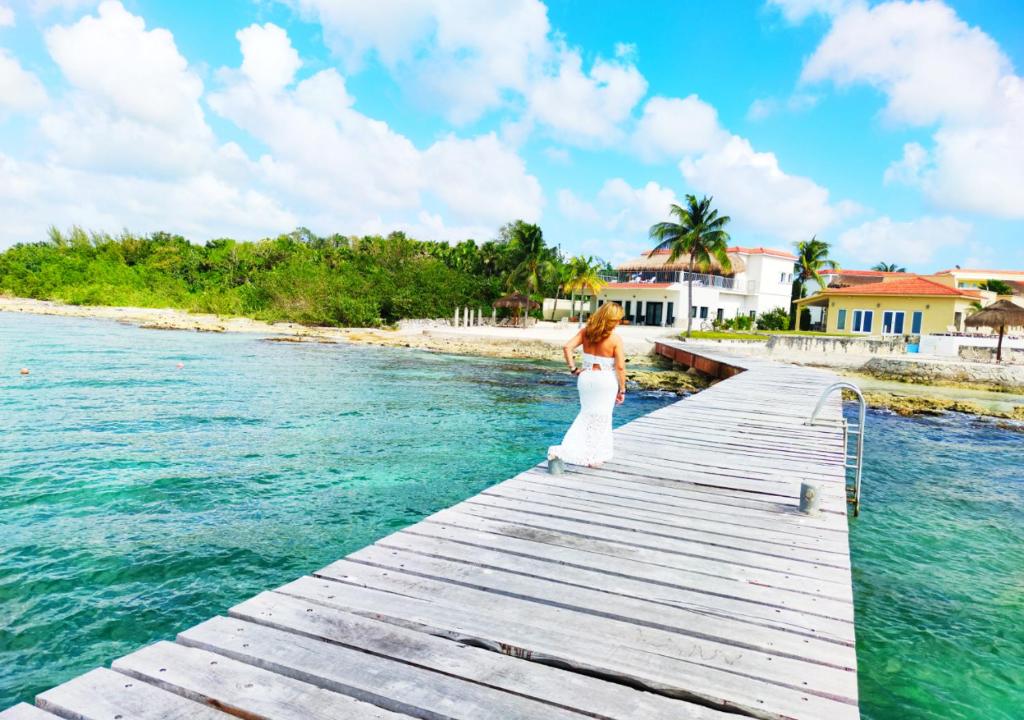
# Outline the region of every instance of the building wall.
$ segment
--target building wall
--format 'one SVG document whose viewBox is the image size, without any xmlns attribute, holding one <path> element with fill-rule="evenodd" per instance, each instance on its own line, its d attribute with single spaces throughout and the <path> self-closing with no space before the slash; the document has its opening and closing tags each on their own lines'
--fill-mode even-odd
<svg viewBox="0 0 1024 720">
<path fill-rule="evenodd" d="M 793 261 L 787 259 L 769 255 L 756 254 L 743 257 L 748 266 L 745 274 L 749 289 L 743 307 L 744 311 L 754 310 L 759 315 L 780 307 L 788 310 L 792 285 Z"/>
<path fill-rule="evenodd" d="M 962 313 L 962 319 L 967 317 L 973 301 L 967 299 L 947 297 L 905 297 L 881 296 L 835 296 L 829 297 L 826 332 L 861 335 L 852 331 L 854 310 L 873 310 L 872 329 L 870 335 L 877 336 L 882 334 L 883 313 L 888 310 L 905 312 L 903 334 L 907 335 L 912 334 L 912 319 L 914 310 L 923 312 L 921 334 L 945 333 L 954 322 L 956 312 Z M 846 309 L 845 325 L 843 329 L 838 328 L 840 311 Z"/>
</svg>

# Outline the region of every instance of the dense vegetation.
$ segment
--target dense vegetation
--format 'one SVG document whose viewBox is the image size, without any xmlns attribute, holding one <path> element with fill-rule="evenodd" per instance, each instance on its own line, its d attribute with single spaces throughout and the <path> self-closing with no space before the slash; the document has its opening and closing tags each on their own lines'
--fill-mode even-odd
<svg viewBox="0 0 1024 720">
<path fill-rule="evenodd" d="M 219 238 L 198 246 L 177 235 L 159 232 L 144 237 L 126 232 L 116 237 L 75 228 L 66 233 L 51 228 L 48 241 L 16 245 L 0 255 L 0 293 L 79 304 L 183 308 L 187 310 L 320 325 L 370 326 L 406 318 L 450 317 L 456 307 L 489 308 L 492 301 L 509 290 L 527 291 L 535 296 L 552 296 L 571 284 L 573 273 L 567 270 L 581 259 L 564 259 L 557 249 L 546 246 L 539 227 L 518 221 L 503 226 L 495 239 L 479 244 L 470 239 L 457 244 L 417 241 L 397 232 L 384 237 L 317 236 L 306 229 L 252 243 Z M 591 270 L 600 263 L 584 258 Z"/>
</svg>

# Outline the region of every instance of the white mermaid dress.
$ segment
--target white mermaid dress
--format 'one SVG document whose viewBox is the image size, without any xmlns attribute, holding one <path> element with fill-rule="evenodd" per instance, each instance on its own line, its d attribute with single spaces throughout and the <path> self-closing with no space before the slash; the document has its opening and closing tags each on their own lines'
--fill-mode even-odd
<svg viewBox="0 0 1024 720">
<path fill-rule="evenodd" d="M 581 409 L 559 445 L 551 446 L 548 452 L 548 459 L 560 458 L 563 462 L 578 465 L 593 466 L 610 460 L 613 455 L 612 417 L 618 386 L 616 375 L 614 371 L 614 358 L 583 353 L 582 369 L 578 376 L 578 387 Z M 601 370 L 593 369 L 596 364 Z"/>
</svg>

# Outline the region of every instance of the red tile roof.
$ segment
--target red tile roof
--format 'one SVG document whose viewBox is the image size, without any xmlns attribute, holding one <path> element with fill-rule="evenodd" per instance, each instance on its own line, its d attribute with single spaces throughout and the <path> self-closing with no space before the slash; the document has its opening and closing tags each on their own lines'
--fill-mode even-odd
<svg viewBox="0 0 1024 720">
<path fill-rule="evenodd" d="M 978 299 L 982 297 L 979 292 L 954 288 L 924 277 L 913 275 L 906 277 L 901 277 L 883 282 L 840 288 L 828 288 L 824 292 L 829 295 L 875 296 L 880 295 L 940 296 L 963 297 Z"/>
<path fill-rule="evenodd" d="M 902 272 L 894 272 L 871 270 L 858 270 L 838 269 L 836 270 L 826 270 L 821 272 L 822 275 L 839 275 L 856 276 L 877 277 L 900 276 L 911 276 L 915 275 L 914 273 Z"/>
<path fill-rule="evenodd" d="M 655 283 L 633 282 L 610 282 L 605 285 L 605 289 L 662 289 L 670 287 L 673 283 Z"/>
<path fill-rule="evenodd" d="M 798 257 L 787 251 L 762 247 L 747 248 L 746 247 L 735 246 L 728 248 L 728 252 L 754 255 L 759 254 L 769 255 L 795 261 Z"/>
</svg>

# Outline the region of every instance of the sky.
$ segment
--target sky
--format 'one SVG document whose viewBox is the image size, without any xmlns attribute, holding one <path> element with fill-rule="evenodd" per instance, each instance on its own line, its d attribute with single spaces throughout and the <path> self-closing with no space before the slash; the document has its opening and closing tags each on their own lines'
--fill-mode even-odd
<svg viewBox="0 0 1024 720">
<path fill-rule="evenodd" d="M 255 240 L 305 226 L 319 234 L 361 235 L 402 230 L 418 239 L 485 241 L 516 217 L 540 224 L 549 245 L 618 262 L 649 248 L 648 229 L 688 194 L 712 196 L 737 245 L 785 248 L 813 236 L 829 242 L 843 267 L 864 268 L 884 260 L 926 273 L 954 266 L 1024 269 L 1024 40 L 1024 4 L 1016 0 L 887 1 L 839 0 L 650 0 L 631 2 L 579 0 L 120 0 L 0 0 L 0 247 L 45 239 L 47 227 L 177 232 L 199 243 L 218 236 Z"/>
</svg>

